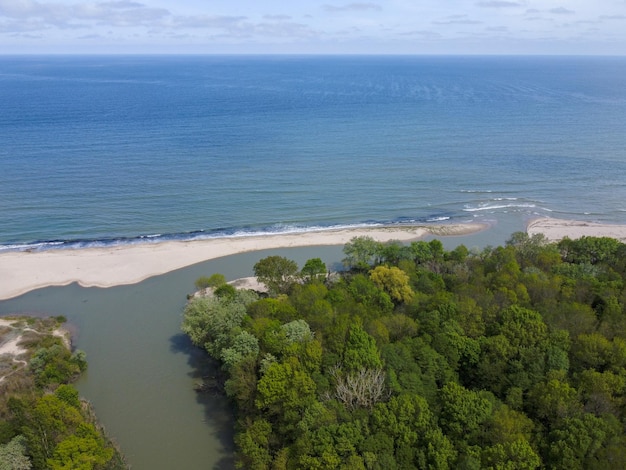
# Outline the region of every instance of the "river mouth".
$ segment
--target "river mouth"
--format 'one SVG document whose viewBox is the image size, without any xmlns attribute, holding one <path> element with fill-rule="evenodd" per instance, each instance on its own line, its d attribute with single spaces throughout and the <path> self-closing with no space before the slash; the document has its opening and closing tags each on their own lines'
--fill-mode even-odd
<svg viewBox="0 0 626 470">
<path fill-rule="evenodd" d="M 212 393 L 199 393 L 194 389 L 203 377 L 214 376 L 218 366 L 201 349 L 194 346 L 179 329 L 187 295 L 193 292 L 196 278 L 219 272 L 231 279 L 252 275 L 252 266 L 261 258 L 276 254 L 294 259 L 301 267 L 308 258 L 321 257 L 330 266 L 336 265 L 342 257 L 342 248 L 338 246 L 272 250 L 234 255 L 205 262 L 148 279 L 138 284 L 106 288 L 83 288 L 76 284 L 38 289 L 16 298 L 0 302 L 0 314 L 65 315 L 73 337 L 73 346 L 86 352 L 89 368 L 76 384 L 80 394 L 90 401 L 107 432 L 120 447 L 132 468 L 157 470 L 186 469 L 234 469 L 233 414 L 228 398 Z"/>
<path fill-rule="evenodd" d="M 173 468 L 222 470 L 234 468 L 233 411 L 226 397 L 211 393 L 198 393 L 195 389 L 203 377 L 216 375 L 218 365 L 201 349 L 194 346 L 180 330 L 183 309 L 198 277 L 220 272 L 229 280 L 252 275 L 254 263 L 270 255 L 286 256 L 303 266 L 307 259 L 320 257 L 330 269 L 341 269 L 342 246 L 307 247 L 266 250 L 229 256 L 208 261 L 148 279 L 138 284 L 105 288 L 83 288 L 76 284 L 39 289 L 10 300 L 0 301 L 0 314 L 65 315 L 73 338 L 73 346 L 86 352 L 89 368 L 76 384 L 81 395 L 90 401 L 110 437 L 117 442 L 133 469 L 169 470 Z M 448 250 L 464 242 L 468 248 L 502 244 L 513 231 L 522 229 L 520 220 L 478 234 L 440 239 Z"/>
</svg>

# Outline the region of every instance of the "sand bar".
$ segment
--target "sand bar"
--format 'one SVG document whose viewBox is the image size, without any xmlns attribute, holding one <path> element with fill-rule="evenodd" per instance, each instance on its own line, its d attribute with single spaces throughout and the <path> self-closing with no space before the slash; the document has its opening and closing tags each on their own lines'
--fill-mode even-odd
<svg viewBox="0 0 626 470">
<path fill-rule="evenodd" d="M 483 230 L 488 226 L 481 224 L 395 226 L 331 230 L 273 235 L 241 237 L 230 237 L 190 241 L 174 241 L 115 246 L 104 248 L 92 248 L 0 253 L 0 300 L 11 298 L 41 287 L 66 285 L 75 282 L 86 287 L 107 287 L 136 283 L 151 277 L 208 260 L 239 253 L 268 249 L 309 246 L 342 245 L 357 236 L 369 236 L 380 242 L 395 240 L 407 242 L 430 234 L 438 236 L 459 236 Z"/>
<path fill-rule="evenodd" d="M 527 227 L 527 233 L 531 236 L 538 233 L 542 233 L 549 241 L 557 241 L 567 237 L 574 239 L 580 238 L 584 236 L 599 237 L 610 237 L 626 243 L 626 225 L 618 225 L 602 224 L 582 221 L 558 219 L 546 218 L 542 218 L 531 221 Z"/>
</svg>

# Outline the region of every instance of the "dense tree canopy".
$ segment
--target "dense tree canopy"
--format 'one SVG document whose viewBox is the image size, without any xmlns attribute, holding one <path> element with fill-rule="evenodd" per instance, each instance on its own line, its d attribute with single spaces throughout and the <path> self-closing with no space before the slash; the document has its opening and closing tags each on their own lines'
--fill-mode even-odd
<svg viewBox="0 0 626 470">
<path fill-rule="evenodd" d="M 51 333 L 58 319 L 25 319 L 23 329 L 28 332 L 20 344 L 25 347 L 28 366 L 9 376 L 4 376 L 0 384 L 0 470 L 27 470 L 31 469 L 52 470 L 115 470 L 128 468 L 120 454 L 98 426 L 89 404 L 79 399 L 78 391 L 70 384 L 86 367 L 85 354 L 79 351 L 72 353 L 59 337 Z"/>
<path fill-rule="evenodd" d="M 472 253 L 463 246 L 445 252 L 440 241 L 380 244 L 369 238 L 355 238 L 346 245 L 344 264 L 348 270 L 336 276 L 323 276 L 318 261 L 311 261 L 297 281 L 297 267 L 283 259 L 261 260 L 254 269 L 261 278 L 271 272 L 270 298 L 258 299 L 240 290 L 233 299 L 195 299 L 187 307 L 182 329 L 222 363 L 226 374 L 226 392 L 237 406 L 237 461 L 240 468 L 263 469 L 529 469 L 626 468 L 626 246 L 614 240 L 586 238 L 549 243 L 542 237 L 515 233 L 506 245 Z"/>
</svg>

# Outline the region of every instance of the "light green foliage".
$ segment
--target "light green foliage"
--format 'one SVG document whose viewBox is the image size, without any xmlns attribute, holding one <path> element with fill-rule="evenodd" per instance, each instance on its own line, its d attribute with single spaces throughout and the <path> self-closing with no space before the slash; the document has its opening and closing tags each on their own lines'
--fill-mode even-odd
<svg viewBox="0 0 626 470">
<path fill-rule="evenodd" d="M 60 442 L 56 448 L 52 457 L 47 462 L 52 470 L 92 470 L 108 462 L 113 456 L 113 450 L 106 447 L 104 440 L 98 434 L 92 425 L 83 423 L 79 425 L 75 433 L 69 436 Z"/>
<path fill-rule="evenodd" d="M 374 369 L 382 367 L 382 363 L 375 340 L 359 326 L 353 326 L 349 331 L 343 358 L 343 369 L 349 372 L 358 371 L 362 369 Z"/>
<path fill-rule="evenodd" d="M 239 332 L 235 329 L 240 327 L 246 314 L 246 306 L 257 299 L 256 295 L 248 291 L 237 291 L 237 295 L 233 298 L 208 298 L 204 297 L 192 299 L 185 308 L 183 322 L 181 328 L 191 339 L 194 344 L 205 347 L 213 357 L 220 358 L 222 350 L 231 347 L 233 339 Z"/>
<path fill-rule="evenodd" d="M 221 359 L 226 367 L 231 368 L 248 356 L 256 357 L 259 351 L 258 339 L 247 331 L 242 331 L 232 338 L 230 346 L 221 350 Z"/>
<path fill-rule="evenodd" d="M 555 245 L 550 243 L 544 235 L 539 233 L 530 236 L 525 232 L 515 232 L 505 244 L 514 248 L 521 266 L 524 267 L 531 265 L 544 269 L 548 269 L 560 263 L 561 259 L 559 251 Z"/>
<path fill-rule="evenodd" d="M 455 468 L 455 462 L 457 458 L 457 452 L 449 438 L 443 434 L 440 428 L 431 428 L 426 432 L 424 440 L 425 444 L 420 451 L 419 459 L 420 467 L 436 470 L 446 470 Z"/>
<path fill-rule="evenodd" d="M 492 403 L 478 392 L 467 389 L 451 381 L 440 390 L 440 401 L 441 407 L 440 424 L 443 430 L 453 437 L 464 439 L 472 439 L 482 425 L 490 418 L 492 411 Z"/>
<path fill-rule="evenodd" d="M 269 318 L 279 320 L 282 322 L 287 322 L 297 319 L 298 314 L 295 308 L 283 298 L 264 298 L 247 305 L 247 313 L 253 318 Z"/>
<path fill-rule="evenodd" d="M 428 262 L 434 259 L 435 255 L 429 243 L 424 241 L 411 242 L 410 247 L 413 258 L 417 264 L 423 264 Z"/>
<path fill-rule="evenodd" d="M 288 343 L 298 342 L 302 342 L 310 340 L 314 337 L 307 322 L 303 320 L 295 320 L 280 326 L 285 333 Z"/>
<path fill-rule="evenodd" d="M 272 414 L 277 414 L 282 411 L 298 409 L 302 410 L 313 400 L 315 389 L 315 383 L 297 359 L 292 356 L 282 363 L 276 362 L 269 365 L 265 373 L 258 382 L 258 397 L 255 403 L 259 409 L 266 409 Z"/>
<path fill-rule="evenodd" d="M 482 455 L 482 468 L 490 470 L 533 470 L 541 466 L 541 460 L 527 440 L 521 439 L 496 445 L 485 448 Z"/>
<path fill-rule="evenodd" d="M 376 405 L 371 414 L 371 422 L 374 432 L 380 431 L 393 438 L 397 445 L 401 443 L 414 446 L 423 435 L 427 431 L 433 427 L 433 416 L 425 399 L 417 395 L 408 395 L 404 394 L 397 397 L 392 397 L 388 403 L 380 403 Z"/>
<path fill-rule="evenodd" d="M 378 266 L 370 272 L 370 277 L 375 284 L 381 289 L 388 293 L 393 301 L 407 303 L 411 301 L 414 295 L 409 283 L 409 276 L 403 271 L 396 267 Z"/>
<path fill-rule="evenodd" d="M 257 262 L 254 266 L 254 273 L 258 281 L 266 285 L 271 295 L 275 295 L 287 293 L 289 289 L 297 280 L 299 272 L 297 264 L 293 261 L 284 257 L 278 256 L 269 256 Z"/>
<path fill-rule="evenodd" d="M 211 287 L 212 288 L 217 288 L 225 284 L 226 284 L 226 279 L 224 275 L 216 273 L 209 277 L 203 276 L 198 278 L 195 282 L 195 287 L 199 290 Z"/>
<path fill-rule="evenodd" d="M 366 270 L 370 268 L 376 261 L 382 245 L 371 237 L 365 236 L 363 237 L 354 237 L 344 246 L 343 251 L 346 256 L 343 260 L 344 266 L 351 269 Z"/>
<path fill-rule="evenodd" d="M 26 439 L 22 435 L 14 437 L 9 443 L 0 446 L 0 470 L 30 470 L 32 467 L 31 461 L 26 454 Z"/>
</svg>

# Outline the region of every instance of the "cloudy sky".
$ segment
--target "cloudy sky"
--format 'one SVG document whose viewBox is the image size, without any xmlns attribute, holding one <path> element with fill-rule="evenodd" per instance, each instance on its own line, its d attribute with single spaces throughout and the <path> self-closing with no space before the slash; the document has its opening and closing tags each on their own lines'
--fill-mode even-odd
<svg viewBox="0 0 626 470">
<path fill-rule="evenodd" d="M 298 0 L 136 0 L 89 1 L 69 0 L 0 0 L 0 54 L 21 53 L 213 53 L 394 54 L 594 54 L 626 55 L 626 0 L 490 0 L 480 1 L 458 0 L 377 0 L 370 1 Z"/>
</svg>

